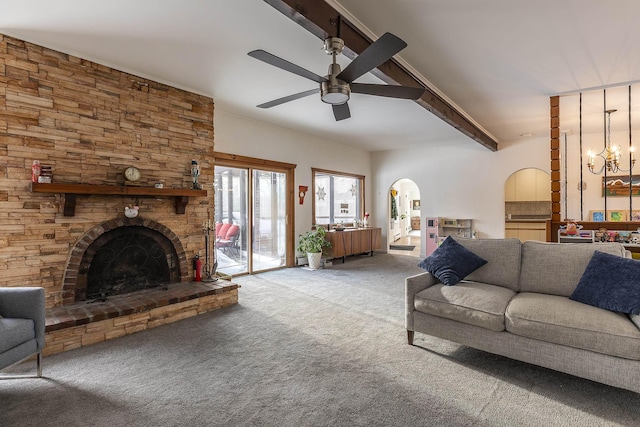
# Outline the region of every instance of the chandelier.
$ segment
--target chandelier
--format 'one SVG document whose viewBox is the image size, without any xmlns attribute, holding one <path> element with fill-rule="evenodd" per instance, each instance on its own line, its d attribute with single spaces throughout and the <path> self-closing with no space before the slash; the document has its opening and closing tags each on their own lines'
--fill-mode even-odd
<svg viewBox="0 0 640 427">
<path fill-rule="evenodd" d="M 605 147 L 601 152 L 595 153 L 591 150 L 588 151 L 588 158 L 587 165 L 590 171 L 595 174 L 601 174 L 606 171 L 614 173 L 623 172 L 630 172 L 635 164 L 634 147 L 630 145 L 629 150 L 629 169 L 624 169 L 620 168 L 621 150 L 622 152 L 621 145 L 611 145 L 611 113 L 618 111 L 615 109 L 605 110 L 607 117 L 607 125 Z M 597 171 L 595 168 L 596 157 L 600 158 L 604 161 L 602 165 Z"/>
</svg>

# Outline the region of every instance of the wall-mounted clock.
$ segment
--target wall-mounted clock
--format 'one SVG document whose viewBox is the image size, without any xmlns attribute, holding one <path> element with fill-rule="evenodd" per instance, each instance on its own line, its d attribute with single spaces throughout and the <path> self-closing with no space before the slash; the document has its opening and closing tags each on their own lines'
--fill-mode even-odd
<svg viewBox="0 0 640 427">
<path fill-rule="evenodd" d="M 138 181 L 141 177 L 141 173 L 139 169 L 135 167 L 131 166 L 131 167 L 126 168 L 123 173 L 126 180 L 129 181 L 133 182 Z"/>
</svg>

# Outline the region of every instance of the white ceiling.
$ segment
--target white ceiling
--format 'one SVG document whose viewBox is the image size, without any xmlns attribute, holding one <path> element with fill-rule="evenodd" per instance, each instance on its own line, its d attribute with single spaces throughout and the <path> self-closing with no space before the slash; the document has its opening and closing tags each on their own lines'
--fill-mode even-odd
<svg viewBox="0 0 640 427">
<path fill-rule="evenodd" d="M 254 107 L 260 103 L 315 87 L 314 83 L 246 56 L 250 50 L 263 49 L 323 76 L 331 59 L 322 52 L 322 42 L 262 0 L 1 0 L 0 32 L 149 78 L 214 97 L 216 109 L 354 145 L 373 151 L 433 143 L 475 144 L 413 102 L 354 94 L 349 103 L 353 118 L 336 123 L 330 107 L 314 95 L 266 110 Z M 331 4 L 358 20 L 364 31 L 377 36 L 389 30 L 409 44 L 398 56 L 500 141 L 517 140 L 521 134 L 549 135 L 549 95 L 640 80 L 640 1 L 634 0 L 541 0 L 533 1 L 487 0 L 329 0 Z M 378 82 L 370 73 L 357 81 Z M 345 66 L 349 60 L 343 57 L 338 61 Z"/>
</svg>

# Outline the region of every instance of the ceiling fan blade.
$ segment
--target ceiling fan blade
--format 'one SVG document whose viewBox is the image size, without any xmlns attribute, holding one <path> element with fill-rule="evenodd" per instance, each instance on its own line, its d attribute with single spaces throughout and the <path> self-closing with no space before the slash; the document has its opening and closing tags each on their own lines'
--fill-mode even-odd
<svg viewBox="0 0 640 427">
<path fill-rule="evenodd" d="M 263 108 L 269 108 L 291 101 L 305 97 L 317 93 L 321 90 L 318 88 L 314 89 L 298 93 L 274 100 L 258 105 L 256 107 Z"/>
<path fill-rule="evenodd" d="M 351 117 L 349 108 L 347 103 L 345 102 L 346 103 L 336 105 L 332 105 L 334 116 L 337 122 L 338 121 L 346 119 L 347 119 Z"/>
<path fill-rule="evenodd" d="M 425 88 L 390 85 L 367 84 L 357 83 L 351 83 L 350 85 L 352 93 L 356 93 L 380 96 L 405 99 L 418 99 L 425 92 Z"/>
<path fill-rule="evenodd" d="M 392 34 L 387 32 L 368 47 L 345 68 L 337 77 L 337 78 L 349 83 L 385 62 L 408 45 L 398 37 Z"/>
<path fill-rule="evenodd" d="M 248 53 L 248 55 L 252 57 L 279 68 L 292 73 L 319 83 L 326 82 L 327 79 L 292 63 L 267 52 L 263 50 L 255 50 Z"/>
</svg>

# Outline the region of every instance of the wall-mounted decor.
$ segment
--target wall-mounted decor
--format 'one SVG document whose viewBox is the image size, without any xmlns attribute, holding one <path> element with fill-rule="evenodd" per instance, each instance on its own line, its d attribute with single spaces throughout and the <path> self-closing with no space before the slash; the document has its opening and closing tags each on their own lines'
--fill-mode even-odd
<svg viewBox="0 0 640 427">
<path fill-rule="evenodd" d="M 622 196 L 629 197 L 629 192 L 631 188 L 631 196 L 640 196 L 640 175 L 631 175 L 631 183 L 628 175 L 621 175 L 619 176 L 610 176 L 606 177 L 606 182 L 604 176 L 602 179 L 602 196 Z"/>
<path fill-rule="evenodd" d="M 412 200 L 412 209 L 415 210 L 420 210 L 420 200 Z"/>
<path fill-rule="evenodd" d="M 630 216 L 629 221 L 640 222 L 640 211 L 633 210 L 635 211 L 632 211 Z"/>
<path fill-rule="evenodd" d="M 304 186 L 300 185 L 299 188 L 299 204 L 303 204 L 305 196 L 308 190 L 308 186 Z"/>
</svg>

